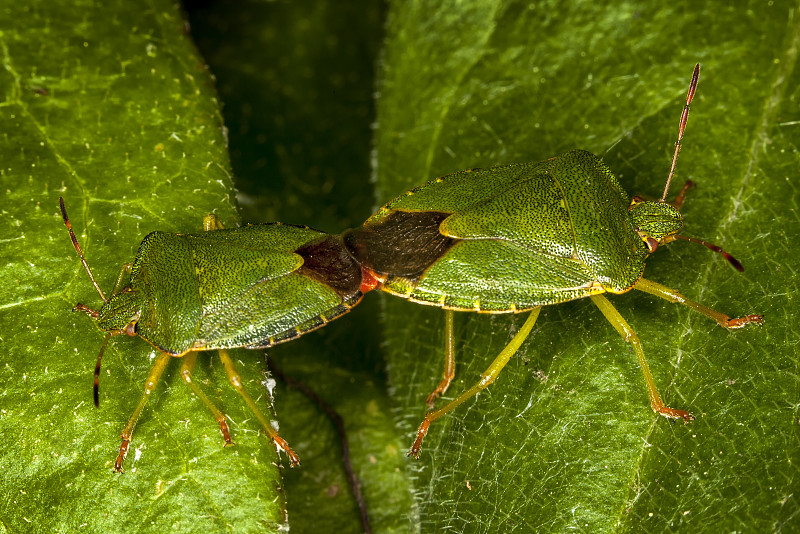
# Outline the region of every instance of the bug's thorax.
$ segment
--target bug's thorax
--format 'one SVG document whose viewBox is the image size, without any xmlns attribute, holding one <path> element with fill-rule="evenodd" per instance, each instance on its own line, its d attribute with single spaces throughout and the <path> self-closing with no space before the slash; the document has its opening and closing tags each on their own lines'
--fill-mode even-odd
<svg viewBox="0 0 800 534">
<path fill-rule="evenodd" d="M 634 224 L 634 229 L 647 246 L 649 253 L 654 252 L 658 246 L 674 240 L 673 236 L 677 234 L 683 227 L 682 215 L 677 208 L 666 202 L 654 201 L 646 201 L 634 196 L 629 208 L 629 213 Z"/>
</svg>

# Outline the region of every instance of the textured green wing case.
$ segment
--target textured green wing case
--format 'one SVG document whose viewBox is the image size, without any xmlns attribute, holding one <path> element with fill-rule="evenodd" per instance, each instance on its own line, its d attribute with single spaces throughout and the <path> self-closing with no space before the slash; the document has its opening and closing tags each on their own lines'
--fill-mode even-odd
<svg viewBox="0 0 800 534">
<path fill-rule="evenodd" d="M 631 288 L 643 271 L 647 248 L 635 232 L 628 210 L 629 200 L 616 178 L 598 157 L 582 150 L 575 150 L 542 162 L 463 171 L 433 180 L 391 201 L 368 220 L 362 228 L 345 234 L 345 243 L 362 263 L 387 278 L 383 289 L 419 302 L 451 308 L 494 312 L 517 311 L 578 298 L 605 291 L 624 292 Z"/>
<path fill-rule="evenodd" d="M 146 293 L 146 303 L 137 326 L 139 335 L 166 351 L 177 354 L 190 350 L 242 347 L 264 347 L 294 338 L 325 323 L 350 309 L 360 299 L 361 269 L 342 246 L 341 238 L 304 227 L 279 224 L 265 224 L 186 235 L 152 232 L 142 241 L 131 274 L 131 288 Z"/>
</svg>

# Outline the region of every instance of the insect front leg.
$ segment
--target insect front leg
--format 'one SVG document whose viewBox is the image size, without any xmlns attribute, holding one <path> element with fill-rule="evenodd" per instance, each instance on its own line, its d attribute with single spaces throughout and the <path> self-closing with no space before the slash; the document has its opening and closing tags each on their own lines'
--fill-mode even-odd
<svg viewBox="0 0 800 534">
<path fill-rule="evenodd" d="M 198 352 L 194 351 L 188 353 L 184 356 L 180 374 L 184 381 L 192 391 L 206 406 L 212 413 L 218 423 L 225 442 L 225 446 L 234 444 L 231 438 L 225 415 L 221 412 L 211 400 L 199 387 L 192 379 L 193 370 L 197 359 Z"/>
<path fill-rule="evenodd" d="M 674 409 L 664 404 L 658 392 L 643 351 L 641 343 L 638 337 L 632 329 L 610 302 L 603 295 L 591 295 L 590 297 L 611 324 L 626 341 L 630 343 L 636 355 L 645 378 L 652 409 L 656 412 L 668 418 L 681 419 L 688 421 L 694 420 L 694 416 L 683 410 Z"/>
<path fill-rule="evenodd" d="M 293 466 L 299 465 L 299 458 L 298 456 L 272 426 L 245 389 L 241 377 L 237 371 L 233 362 L 226 350 L 219 350 L 219 355 L 228 377 L 229 381 L 236 391 L 240 394 L 275 444 L 287 454 Z"/>
<path fill-rule="evenodd" d="M 721 326 L 728 329 L 736 329 L 741 328 L 751 323 L 763 324 L 763 316 L 755 314 L 748 315 L 738 318 L 733 318 L 687 298 L 677 291 L 652 281 L 644 279 L 640 279 L 634 287 L 635 288 L 659 297 L 674 303 L 680 303 L 714 320 Z"/>
<path fill-rule="evenodd" d="M 165 352 L 160 352 L 146 379 L 144 392 L 121 434 L 122 442 L 113 468 L 118 472 L 123 472 L 122 464 L 127 455 L 129 446 L 136 423 L 151 394 L 155 388 L 172 355 Z"/>
<path fill-rule="evenodd" d="M 418 457 L 422 442 L 427 433 L 431 423 L 457 407 L 470 398 L 474 396 L 494 382 L 496 378 L 530 333 L 538 317 L 541 307 L 537 307 L 532 310 L 521 328 L 491 364 L 481 375 L 480 381 L 455 399 L 440 409 L 428 412 L 418 429 L 416 438 L 408 455 Z"/>
<path fill-rule="evenodd" d="M 131 274 L 133 263 L 127 263 L 122 266 L 116 282 L 112 290 L 112 296 L 120 293 L 125 286 L 130 277 L 130 272 Z"/>
<path fill-rule="evenodd" d="M 455 360 L 454 337 L 454 312 L 451 310 L 445 310 L 445 363 L 442 380 L 432 392 L 427 396 L 426 400 L 429 410 L 433 410 L 435 401 L 439 396 L 445 393 L 452 381 L 455 375 Z"/>
<path fill-rule="evenodd" d="M 678 194 L 676 198 L 672 203 L 673 206 L 679 210 L 681 209 L 686 197 L 687 191 L 695 185 L 691 180 L 687 180 L 684 184 L 681 190 Z"/>
</svg>

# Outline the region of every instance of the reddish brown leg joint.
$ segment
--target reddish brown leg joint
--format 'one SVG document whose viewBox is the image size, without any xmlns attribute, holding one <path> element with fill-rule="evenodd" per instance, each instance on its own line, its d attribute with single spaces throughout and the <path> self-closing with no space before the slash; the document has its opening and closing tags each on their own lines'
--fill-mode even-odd
<svg viewBox="0 0 800 534">
<path fill-rule="evenodd" d="M 123 435 L 118 455 L 115 461 L 114 468 L 115 471 L 120 473 L 124 472 L 122 465 L 127 455 L 130 442 L 130 438 L 127 438 Z"/>
<path fill-rule="evenodd" d="M 741 328 L 751 323 L 763 324 L 763 315 L 752 314 L 739 318 L 729 319 L 727 327 L 733 329 Z"/>
</svg>

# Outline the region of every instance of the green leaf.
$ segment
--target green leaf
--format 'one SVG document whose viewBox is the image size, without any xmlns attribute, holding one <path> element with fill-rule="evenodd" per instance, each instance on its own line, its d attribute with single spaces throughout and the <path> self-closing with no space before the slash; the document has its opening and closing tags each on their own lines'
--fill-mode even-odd
<svg viewBox="0 0 800 534">
<path fill-rule="evenodd" d="M 154 355 L 141 339 L 114 339 L 103 362 L 100 410 L 90 405 L 91 372 L 103 336 L 86 316 L 68 312 L 77 301 L 97 307 L 99 300 L 70 246 L 56 202 L 63 195 L 89 263 L 106 292 L 149 230 L 197 231 L 202 215 L 215 210 L 229 226 L 237 220 L 219 108 L 202 62 L 209 61 L 220 91 L 245 221 L 280 220 L 335 232 L 366 219 L 374 206 L 434 176 L 468 167 L 543 159 L 578 146 L 602 155 L 629 191 L 660 195 L 692 66 L 699 60 L 703 67 L 676 178 L 696 181 L 685 206 L 687 233 L 721 244 L 746 265 L 744 276 L 703 248 L 678 242 L 652 256 L 645 275 L 729 314 L 765 313 L 766 325 L 727 333 L 695 313 L 636 292 L 610 298 L 640 335 L 664 400 L 699 416 L 692 425 L 671 424 L 651 414 L 636 358 L 588 300 L 545 309 L 531 337 L 492 387 L 433 425 L 418 462 L 403 458 L 443 365 L 442 312 L 384 295 L 367 295 L 358 309 L 323 329 L 268 351 L 289 374 L 309 384 L 342 413 L 375 531 L 649 531 L 790 530 L 797 523 L 798 375 L 793 239 L 798 235 L 795 183 L 798 166 L 798 27 L 791 6 L 781 2 L 748 6 L 624 4 L 417 3 L 392 6 L 384 51 L 376 52 L 382 24 L 379 6 L 264 3 L 204 4 L 192 11 L 192 32 L 204 58 L 197 57 L 173 4 L 116 2 L 98 7 L 36 2 L 4 9 L 0 36 L 3 138 L 3 281 L 0 305 L 0 469 L 2 474 L 0 524 L 9 531 L 237 531 L 272 530 L 358 532 L 361 526 L 345 484 L 333 426 L 313 403 L 278 382 L 276 410 L 282 433 L 304 460 L 300 470 L 275 469 L 275 452 L 228 383 L 214 354 L 201 355 L 195 379 L 230 417 L 236 447 L 224 449 L 213 418 L 181 382 L 174 361 L 141 418 L 123 476 L 111 472 L 120 431 L 139 396 Z M 473 384 L 525 317 L 457 314 L 457 376 L 447 398 Z M 266 409 L 263 357 L 253 350 L 235 353 L 248 388 Z M 373 64 L 381 63 L 375 147 L 377 197 L 368 185 Z"/>
<path fill-rule="evenodd" d="M 380 77 L 377 134 L 378 193 L 381 203 L 432 177 L 471 167 L 540 160 L 575 147 L 601 154 L 629 192 L 659 196 L 667 173 L 679 119 L 694 63 L 703 65 L 677 171 L 677 182 L 691 178 L 695 183 L 684 208 L 687 235 L 702 237 L 725 247 L 746 266 L 742 275 L 704 248 L 682 243 L 672 244 L 651 257 L 644 275 L 728 314 L 764 313 L 766 324 L 728 332 L 691 310 L 636 292 L 609 298 L 640 336 L 661 393 L 668 405 L 693 411 L 698 419 L 690 425 L 673 424 L 651 412 L 640 369 L 630 349 L 587 299 L 544 309 L 531 337 L 491 387 L 432 425 L 418 462 L 409 463 L 417 502 L 408 528 L 421 532 L 664 531 L 675 529 L 696 532 L 791 530 L 798 520 L 798 371 L 795 267 L 798 255 L 790 246 L 798 236 L 797 203 L 799 69 L 795 69 L 800 31 L 792 6 L 779 2 L 746 6 L 638 3 L 623 4 L 518 2 L 448 3 L 393 3 Z M 443 363 L 443 312 L 387 298 L 384 325 L 390 382 L 409 444 L 424 412 L 423 400 L 439 380 Z M 466 314 L 456 314 L 457 377 L 446 396 L 450 399 L 474 383 L 522 323 L 524 317 Z"/>
<path fill-rule="evenodd" d="M 123 263 L 131 260 L 142 237 L 151 230 L 200 231 L 202 216 L 214 210 L 228 226 L 237 221 L 222 122 L 211 78 L 184 31 L 184 19 L 173 3 L 156 1 L 143 4 L 120 1 L 79 8 L 67 3 L 31 2 L 5 6 L 0 44 L 3 105 L 0 112 L 3 196 L 2 289 L 0 296 L 3 350 L 0 368 L 0 471 L 2 475 L 0 522 L 10 531 L 207 531 L 275 529 L 284 523 L 284 502 L 276 453 L 226 379 L 220 362 L 203 355 L 194 377 L 228 415 L 236 447 L 224 449 L 218 426 L 199 400 L 182 384 L 174 361 L 137 426 L 123 475 L 111 471 L 121 430 L 140 395 L 155 353 L 142 339 L 114 338 L 102 364 L 99 410 L 91 402 L 93 361 L 105 337 L 89 317 L 70 311 L 77 301 L 97 309 L 101 303 L 71 245 L 59 213 L 58 198 L 63 196 L 77 235 L 100 286 L 109 294 Z M 261 356 L 254 352 L 236 353 L 246 386 L 265 405 Z"/>
</svg>

